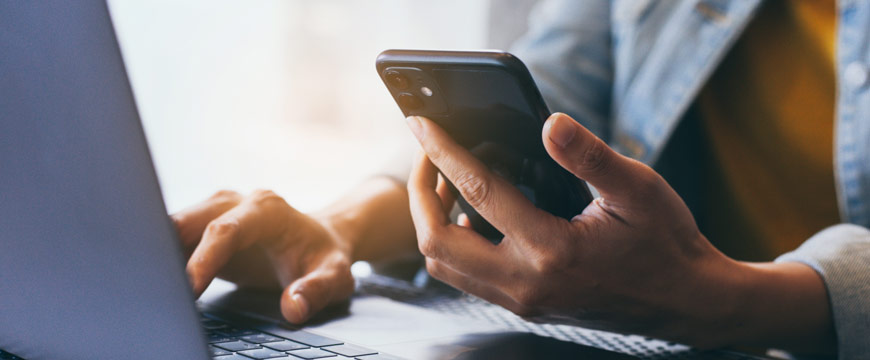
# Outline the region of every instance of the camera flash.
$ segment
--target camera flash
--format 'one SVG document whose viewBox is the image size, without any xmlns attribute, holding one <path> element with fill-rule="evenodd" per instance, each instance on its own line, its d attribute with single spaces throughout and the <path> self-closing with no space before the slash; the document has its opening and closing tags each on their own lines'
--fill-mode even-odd
<svg viewBox="0 0 870 360">
<path fill-rule="evenodd" d="M 433 93 L 431 89 L 425 86 L 420 88 L 421 93 L 425 96 L 429 97 L 433 95 Z"/>
</svg>

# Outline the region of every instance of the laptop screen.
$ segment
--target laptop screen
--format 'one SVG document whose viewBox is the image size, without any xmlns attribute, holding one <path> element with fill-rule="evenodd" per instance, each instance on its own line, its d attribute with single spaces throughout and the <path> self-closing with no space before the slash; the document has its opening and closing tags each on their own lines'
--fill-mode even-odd
<svg viewBox="0 0 870 360">
<path fill-rule="evenodd" d="M 205 343 L 184 272 L 180 250 L 165 209 L 105 1 L 98 0 L 79 1 L 0 2 L 0 295 L 0 348 L 29 359 L 114 358 L 131 350 L 131 358 L 207 359 Z"/>
</svg>

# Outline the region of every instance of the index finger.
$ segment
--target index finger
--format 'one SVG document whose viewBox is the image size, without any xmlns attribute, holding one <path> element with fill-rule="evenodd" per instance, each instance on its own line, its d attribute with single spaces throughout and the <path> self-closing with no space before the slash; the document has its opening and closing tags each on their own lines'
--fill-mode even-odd
<svg viewBox="0 0 870 360">
<path fill-rule="evenodd" d="M 188 257 L 199 242 L 208 224 L 213 220 L 240 203 L 242 199 L 241 195 L 235 191 L 223 190 L 217 192 L 202 202 L 184 209 L 170 216 L 176 226 L 176 230 Z"/>
<path fill-rule="evenodd" d="M 416 231 L 418 243 L 421 253 L 427 257 L 438 260 L 467 275 L 493 282 L 501 282 L 501 268 L 516 263 L 512 261 L 505 261 L 504 248 L 493 244 L 472 230 L 450 223 L 445 212 L 440 198 L 435 190 L 437 170 L 425 155 L 421 155 L 411 173 L 408 183 L 410 208 Z"/>
<path fill-rule="evenodd" d="M 249 247 L 255 242 L 279 237 L 288 225 L 287 211 L 281 208 L 281 204 L 289 208 L 282 200 L 271 192 L 261 191 L 245 199 L 237 206 L 226 212 L 208 224 L 199 243 L 187 263 L 187 272 L 196 295 L 201 294 L 218 273 L 229 261 L 235 253 Z"/>
<path fill-rule="evenodd" d="M 443 129 L 427 118 L 414 116 L 408 118 L 409 125 L 413 127 L 415 121 L 419 126 L 419 132 L 414 131 L 428 157 L 459 191 L 463 198 L 482 216 L 497 229 L 509 238 L 534 239 L 539 235 L 539 229 L 557 225 L 554 216 L 536 207 L 514 186 L 492 172 L 466 149 L 455 142 Z M 535 224 L 534 227 L 527 224 Z"/>
</svg>

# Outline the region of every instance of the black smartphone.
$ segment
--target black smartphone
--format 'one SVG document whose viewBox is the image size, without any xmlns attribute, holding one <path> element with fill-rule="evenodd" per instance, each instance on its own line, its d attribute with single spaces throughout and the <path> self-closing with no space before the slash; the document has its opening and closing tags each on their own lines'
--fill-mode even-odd
<svg viewBox="0 0 870 360">
<path fill-rule="evenodd" d="M 405 116 L 425 116 L 440 125 L 452 138 L 478 158 L 494 172 L 514 185 L 539 208 L 561 217 L 569 219 L 578 214 L 591 202 L 592 196 L 586 184 L 556 163 L 546 152 L 541 139 L 542 126 L 550 113 L 525 65 L 516 57 L 506 52 L 470 51 L 386 50 L 377 57 L 376 64 L 378 73 Z M 499 243 L 504 236 L 486 221 L 460 196 L 457 201 L 476 231 L 494 243 Z M 452 192 L 459 193 L 451 186 Z"/>
</svg>

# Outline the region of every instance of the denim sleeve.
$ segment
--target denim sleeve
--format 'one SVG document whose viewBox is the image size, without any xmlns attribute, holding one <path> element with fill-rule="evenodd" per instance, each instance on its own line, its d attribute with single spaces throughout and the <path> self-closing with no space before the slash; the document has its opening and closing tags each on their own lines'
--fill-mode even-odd
<svg viewBox="0 0 870 360">
<path fill-rule="evenodd" d="M 821 275 L 826 286 L 832 310 L 840 359 L 865 359 L 870 353 L 870 230 L 860 226 L 848 224 L 840 224 L 828 228 L 816 234 L 795 250 L 778 257 L 775 262 L 799 262 L 808 265 Z"/>
<path fill-rule="evenodd" d="M 610 22 L 610 0 L 581 1 L 571 0 L 550 0 L 537 5 L 529 19 L 529 31 L 512 46 L 511 52 L 516 55 L 527 65 L 551 111 L 565 113 L 573 117 L 604 140 L 608 141 L 608 124 L 613 74 Z"/>
</svg>

